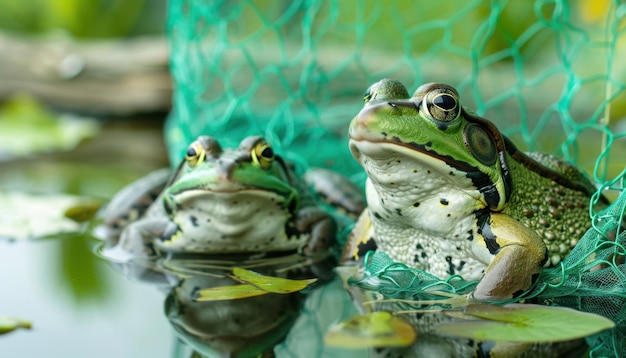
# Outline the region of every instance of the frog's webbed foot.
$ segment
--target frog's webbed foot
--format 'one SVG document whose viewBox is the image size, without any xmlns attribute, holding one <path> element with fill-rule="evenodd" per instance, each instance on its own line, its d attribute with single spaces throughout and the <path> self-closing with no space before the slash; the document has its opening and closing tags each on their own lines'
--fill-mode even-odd
<svg viewBox="0 0 626 358">
<path fill-rule="evenodd" d="M 477 286 L 472 296 L 476 300 L 485 301 L 512 298 L 516 297 L 532 287 L 547 259 L 547 250 L 541 238 L 531 229 L 505 214 L 491 213 L 489 218 L 481 227 L 483 237 L 487 246 L 496 251 L 495 255 L 485 271 L 484 276 Z"/>
<path fill-rule="evenodd" d="M 155 241 L 160 239 L 172 224 L 168 219 L 159 217 L 147 217 L 131 224 L 122 232 L 117 248 L 128 254 L 131 258 L 154 258 L 159 257 L 160 253 Z"/>
<path fill-rule="evenodd" d="M 333 246 L 336 240 L 337 230 L 337 225 L 334 219 L 327 212 L 315 207 L 305 207 L 298 212 L 295 222 L 295 226 L 298 231 L 304 233 L 308 232 L 310 236 L 306 244 L 302 249 L 302 253 L 307 256 L 315 256 L 321 253 L 326 252 Z"/>
</svg>

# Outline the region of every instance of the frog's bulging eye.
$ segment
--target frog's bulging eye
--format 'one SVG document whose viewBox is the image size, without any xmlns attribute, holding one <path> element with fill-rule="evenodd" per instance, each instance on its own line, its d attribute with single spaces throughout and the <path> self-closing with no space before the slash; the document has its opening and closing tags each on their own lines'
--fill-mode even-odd
<svg viewBox="0 0 626 358">
<path fill-rule="evenodd" d="M 374 83 L 376 84 L 373 84 L 369 87 L 367 89 L 364 94 L 363 101 L 364 99 L 364 103 L 367 103 L 372 99 L 374 87 L 378 85 L 378 83 Z"/>
<path fill-rule="evenodd" d="M 364 95 L 364 101 L 366 104 L 371 101 L 381 102 L 387 100 L 398 100 L 405 99 L 409 98 L 409 94 L 406 88 L 400 81 L 391 79 L 385 78 L 371 85 L 366 91 Z"/>
<path fill-rule="evenodd" d="M 260 166 L 261 168 L 268 169 L 271 165 L 275 158 L 275 154 L 272 148 L 266 142 L 262 141 L 255 145 L 251 152 L 251 155 L 253 163 Z"/>
<path fill-rule="evenodd" d="M 485 165 L 491 165 L 495 164 L 497 157 L 497 150 L 495 142 L 491 134 L 479 125 L 475 123 L 469 123 L 463 131 L 465 145 L 475 158 Z"/>
<path fill-rule="evenodd" d="M 422 102 L 428 115 L 437 121 L 444 122 L 450 122 L 458 118 L 460 111 L 460 107 L 458 101 L 458 96 L 452 89 L 446 88 L 438 88 L 427 93 L 423 102 Z"/>
<path fill-rule="evenodd" d="M 187 150 L 186 154 L 185 159 L 192 168 L 205 160 L 206 155 L 206 151 L 201 142 L 200 141 L 196 141 L 191 144 Z"/>
</svg>

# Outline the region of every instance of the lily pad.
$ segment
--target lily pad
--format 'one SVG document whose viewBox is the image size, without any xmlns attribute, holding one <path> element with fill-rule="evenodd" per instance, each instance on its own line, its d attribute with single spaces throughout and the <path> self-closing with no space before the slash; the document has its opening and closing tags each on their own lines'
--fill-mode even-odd
<svg viewBox="0 0 626 358">
<path fill-rule="evenodd" d="M 76 207 L 89 202 L 88 206 L 93 205 L 93 200 L 76 196 L 60 194 L 42 195 L 35 195 L 17 192 L 0 192 L 0 234 L 0 238 L 15 240 L 21 240 L 46 237 L 53 235 L 78 232 L 82 226 L 76 221 L 78 214 L 74 212 Z M 67 216 L 74 216 L 73 220 Z"/>
<path fill-rule="evenodd" d="M 242 284 L 238 285 L 213 287 L 204 289 L 198 291 L 198 297 L 195 298 L 195 301 L 203 302 L 206 301 L 216 301 L 240 299 L 263 295 L 270 293 L 250 284 Z"/>
<path fill-rule="evenodd" d="M 0 316 L 0 334 L 4 334 L 12 331 L 19 328 L 30 329 L 32 325 L 31 322 L 19 319 L 8 317 L 4 317 Z"/>
<path fill-rule="evenodd" d="M 514 304 L 503 306 L 479 304 L 467 306 L 464 314 L 480 319 L 465 320 L 443 323 L 435 327 L 438 333 L 479 340 L 518 342 L 537 342 L 535 343 L 565 341 L 586 337 L 615 326 L 612 320 L 602 316 L 561 307 L 554 307 L 526 304 Z"/>
<path fill-rule="evenodd" d="M 274 293 L 285 294 L 301 291 L 318 280 L 316 279 L 295 280 L 262 275 L 252 271 L 243 269 L 238 267 L 233 267 L 233 273 L 232 278 L 243 283 L 249 283 L 265 291 Z"/>
<path fill-rule="evenodd" d="M 382 347 L 405 347 L 414 343 L 417 335 L 414 327 L 404 320 L 385 311 L 379 311 L 363 315 L 355 316 L 345 321 L 339 323 L 331 327 L 325 336 L 324 340 L 326 345 L 335 347 L 353 349 L 373 348 Z"/>
</svg>

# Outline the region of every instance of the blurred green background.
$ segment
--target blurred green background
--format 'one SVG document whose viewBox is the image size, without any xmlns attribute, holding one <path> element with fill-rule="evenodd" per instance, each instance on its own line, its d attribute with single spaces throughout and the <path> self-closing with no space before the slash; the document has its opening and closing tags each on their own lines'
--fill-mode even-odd
<svg viewBox="0 0 626 358">
<path fill-rule="evenodd" d="M 129 281 L 92 253 L 94 241 L 84 234 L 81 225 L 63 217 L 63 212 L 73 205 L 102 204 L 124 185 L 154 169 L 168 165 L 162 138 L 162 123 L 169 109 L 171 92 L 164 32 L 166 15 L 165 0 L 82 1 L 52 0 L 4 0 L 0 13 L 0 140 L 0 282 L 0 315 L 32 321 L 32 330 L 19 330 L 0 336 L 0 357 L 171 357 L 172 339 L 169 323 L 162 313 L 164 295 L 152 286 Z M 125 89 L 159 94 L 141 106 L 142 97 L 123 102 L 110 95 Z M 77 74 L 65 77 L 60 69 L 73 62 L 79 61 Z M 142 52 L 153 58 L 150 63 L 134 54 Z"/>
<path fill-rule="evenodd" d="M 166 0 L 92 0 L 88 1 L 74 0 L 31 0 L 27 1 L 13 0 L 4 0 L 2 5 L 3 10 L 0 14 L 0 26 L 3 30 L 28 34 L 40 34 L 52 31 L 67 31 L 74 37 L 82 39 L 120 37 L 163 33 L 166 13 L 165 8 Z"/>
</svg>

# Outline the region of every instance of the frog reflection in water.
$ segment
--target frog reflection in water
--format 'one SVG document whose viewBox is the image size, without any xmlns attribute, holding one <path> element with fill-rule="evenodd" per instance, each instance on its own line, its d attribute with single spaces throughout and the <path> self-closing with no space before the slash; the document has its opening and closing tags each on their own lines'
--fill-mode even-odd
<svg viewBox="0 0 626 358">
<path fill-rule="evenodd" d="M 235 149 L 223 149 L 213 137 L 201 136 L 189 146 L 186 156 L 176 172 L 167 180 L 169 175 L 166 171 L 157 172 L 132 184 L 120 192 L 110 203 L 105 214 L 105 225 L 108 229 L 109 246 L 132 257 L 143 256 L 154 257 L 161 253 L 245 254 L 259 258 L 269 252 L 285 252 L 296 251 L 306 256 L 325 255 L 334 242 L 337 229 L 334 219 L 323 210 L 315 206 L 305 183 L 297 177 L 291 165 L 280 158 L 262 137 L 254 136 L 247 137 Z"/>
<path fill-rule="evenodd" d="M 273 293 L 240 299 L 203 302 L 196 300 L 198 287 L 206 288 L 222 286 L 231 286 L 238 283 L 227 277 L 219 278 L 215 276 L 216 272 L 211 275 L 199 274 L 181 279 L 176 286 L 171 288 L 165 302 L 165 313 L 180 340 L 204 357 L 261 357 L 270 356 L 274 346 L 284 338 L 299 313 L 304 295 L 299 293 L 285 294 Z"/>
<path fill-rule="evenodd" d="M 361 216 L 344 251 L 344 260 L 359 260 L 359 251 L 372 242 L 394 260 L 429 272 L 441 278 L 457 273 L 467 280 L 480 280 L 473 294 L 474 299 L 483 300 L 511 298 L 530 288 L 544 265 L 556 265 L 567 255 L 590 225 L 588 206 L 594 187 L 580 172 L 566 162 L 545 154 L 522 152 L 490 122 L 462 108 L 458 91 L 449 85 L 433 83 L 422 85 L 410 97 L 406 88 L 397 81 L 385 79 L 370 87 L 366 93 L 364 107 L 351 123 L 349 131 L 351 153 L 367 173 L 366 192 L 368 209 Z"/>
</svg>

